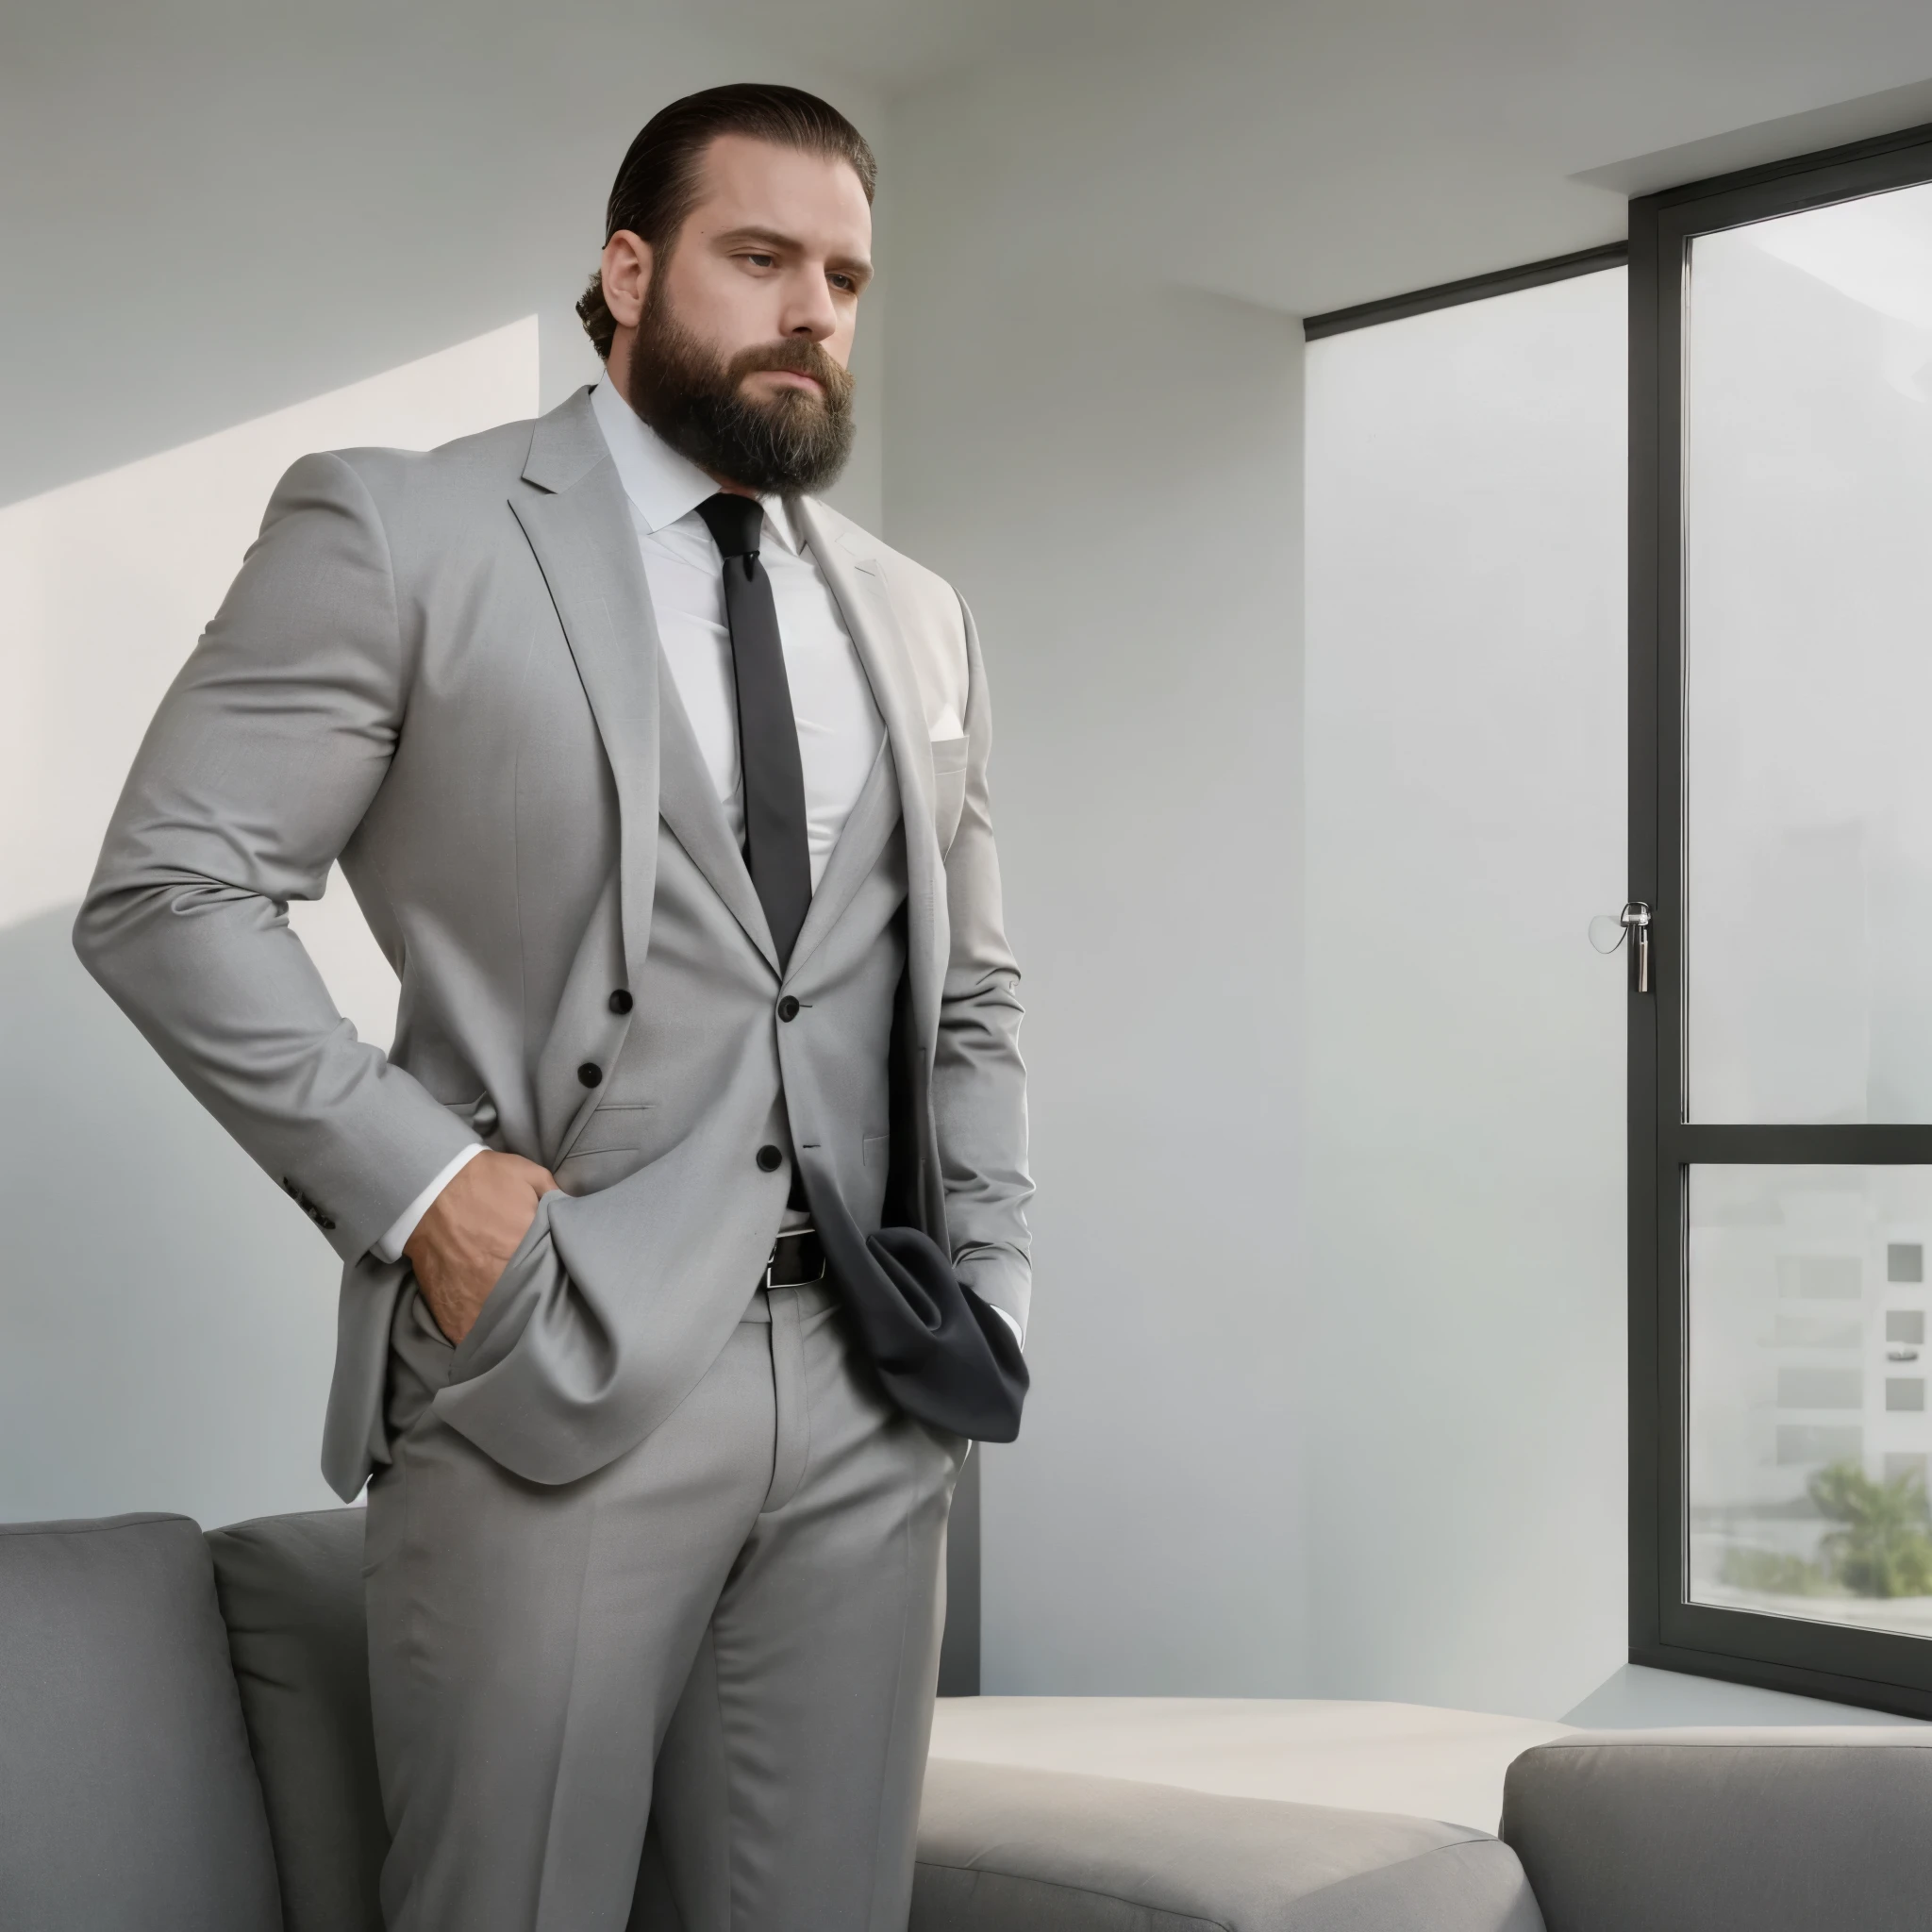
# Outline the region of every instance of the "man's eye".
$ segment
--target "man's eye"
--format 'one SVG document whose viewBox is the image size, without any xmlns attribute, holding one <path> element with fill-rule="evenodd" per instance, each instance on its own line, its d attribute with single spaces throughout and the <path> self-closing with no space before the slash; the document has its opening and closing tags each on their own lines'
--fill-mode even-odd
<svg viewBox="0 0 1932 1932">
<path fill-rule="evenodd" d="M 857 287 L 854 278 L 849 275 L 834 273 L 829 278 L 835 287 L 845 291 L 852 291 Z"/>
<path fill-rule="evenodd" d="M 767 268 L 775 265 L 775 258 L 768 254 L 754 253 L 746 255 L 743 258 L 751 265 L 760 268 Z"/>
</svg>

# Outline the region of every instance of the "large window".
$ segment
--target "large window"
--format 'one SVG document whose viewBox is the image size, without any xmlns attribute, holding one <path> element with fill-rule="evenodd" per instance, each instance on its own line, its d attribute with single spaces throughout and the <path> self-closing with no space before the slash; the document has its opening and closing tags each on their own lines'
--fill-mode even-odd
<svg viewBox="0 0 1932 1932">
<path fill-rule="evenodd" d="M 1932 1241 L 1932 132 L 1674 192 L 1634 205 L 1632 231 L 1632 896 L 1652 908 L 1654 978 L 1630 993 L 1633 1378 L 1633 1654 L 1638 1659 L 1932 1715 L 1932 1538 L 1925 1250 Z"/>
</svg>

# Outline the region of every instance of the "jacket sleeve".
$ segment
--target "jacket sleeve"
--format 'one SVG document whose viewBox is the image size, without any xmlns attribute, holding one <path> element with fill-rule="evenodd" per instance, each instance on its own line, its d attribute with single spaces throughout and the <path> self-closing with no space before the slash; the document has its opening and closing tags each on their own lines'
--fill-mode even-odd
<svg viewBox="0 0 1932 1932">
<path fill-rule="evenodd" d="M 382 784 L 399 731 L 413 667 L 404 645 L 387 537 L 365 482 L 343 458 L 321 454 L 296 462 L 274 492 L 261 531 L 221 608 L 162 701 L 123 791 L 74 934 L 79 958 L 194 1094 L 264 1170 L 304 1207 L 345 1260 L 359 1257 L 473 1135 L 408 1074 L 354 1034 L 287 921 L 289 901 L 321 896 L 331 866 Z"/>
<path fill-rule="evenodd" d="M 966 776 L 962 815 L 946 858 L 950 952 L 941 1000 L 931 1087 L 953 1257 L 962 1282 L 1025 1328 L 1030 1300 L 1030 1239 L 1024 1208 L 1034 1189 L 1028 1174 L 1025 1074 L 1017 1041 L 1023 1010 L 1018 996 L 1019 970 L 1005 935 L 999 870 L 991 825 L 987 773 L 992 728 L 985 671 L 974 620 L 961 603 L 968 667 Z"/>
</svg>

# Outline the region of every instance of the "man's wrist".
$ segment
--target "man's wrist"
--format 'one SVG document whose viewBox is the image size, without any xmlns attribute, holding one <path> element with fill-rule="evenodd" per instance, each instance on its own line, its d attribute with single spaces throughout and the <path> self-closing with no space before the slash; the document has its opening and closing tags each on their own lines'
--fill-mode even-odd
<svg viewBox="0 0 1932 1932">
<path fill-rule="evenodd" d="M 434 1201 L 472 1159 L 489 1150 L 478 1141 L 460 1150 L 414 1198 L 370 1250 L 376 1259 L 390 1264 L 399 1260 L 409 1239 Z"/>
</svg>

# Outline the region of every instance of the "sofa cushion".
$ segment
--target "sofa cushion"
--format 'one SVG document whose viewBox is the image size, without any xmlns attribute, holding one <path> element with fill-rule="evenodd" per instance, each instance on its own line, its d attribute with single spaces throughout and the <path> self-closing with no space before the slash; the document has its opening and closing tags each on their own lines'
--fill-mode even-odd
<svg viewBox="0 0 1932 1932">
<path fill-rule="evenodd" d="M 1542 1921 L 1517 1859 L 1505 1844 L 1471 1829 L 1392 1815 L 1209 1794 L 1144 1783 L 941 1758 L 927 1764 L 910 1932 L 1542 1932 Z"/>
<path fill-rule="evenodd" d="M 1524 1749 L 1569 1734 L 1566 1724 L 1493 1714 L 1375 1701 L 1160 1696 L 991 1695 L 940 1699 L 935 1710 L 931 1756 L 1144 1781 L 1225 1794 L 1449 1821 L 1493 1836 L 1499 1823 L 1506 1769 Z"/>
<path fill-rule="evenodd" d="M 1932 1810 L 1932 1728 L 1756 1728 L 1581 1734 L 1525 1752 L 1507 1775 L 1503 1830 L 1533 1880 L 1551 1932 L 1917 1932 L 1932 1922 L 1932 1895 L 1923 1843 Z"/>
<path fill-rule="evenodd" d="M 376 1888 L 388 1842 L 374 1758 L 361 1567 L 364 1510 L 345 1508 L 260 1519 L 210 1532 L 208 1539 L 237 1683 L 262 1786 L 280 1879 L 286 1932 L 383 1932 Z"/>
<path fill-rule="evenodd" d="M 273 1853 L 200 1528 L 182 1517 L 133 1516 L 0 1527 L 0 1923 L 11 1932 L 272 1932 L 280 1924 Z"/>
</svg>

